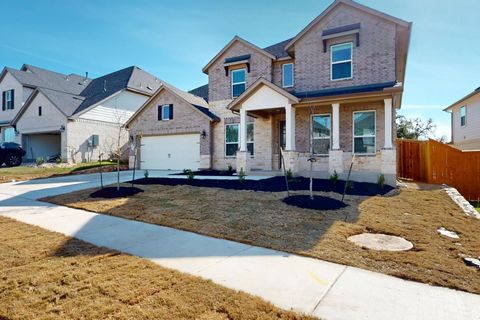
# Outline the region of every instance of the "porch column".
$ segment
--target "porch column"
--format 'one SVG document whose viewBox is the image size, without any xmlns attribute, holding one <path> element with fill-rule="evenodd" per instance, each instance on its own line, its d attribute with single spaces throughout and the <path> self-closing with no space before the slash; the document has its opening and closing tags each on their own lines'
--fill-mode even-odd
<svg viewBox="0 0 480 320">
<path fill-rule="evenodd" d="M 295 108 L 293 108 L 291 104 L 287 104 L 285 107 L 286 119 L 286 150 L 289 151 L 294 151 L 295 149 Z"/>
<path fill-rule="evenodd" d="M 393 99 L 389 98 L 388 99 L 384 99 L 384 113 L 385 127 L 384 125 L 385 136 L 384 149 L 390 149 L 393 147 L 392 142 L 392 100 Z"/>
<path fill-rule="evenodd" d="M 332 150 L 340 150 L 339 139 L 340 141 L 339 132 L 339 122 L 340 124 L 339 116 L 340 118 L 339 111 L 340 105 L 339 103 L 336 103 L 332 104 Z"/>
<path fill-rule="evenodd" d="M 240 121 L 239 134 L 240 152 L 246 152 L 247 150 L 247 135 L 246 116 L 246 112 L 245 108 L 242 107 L 240 110 Z"/>
</svg>

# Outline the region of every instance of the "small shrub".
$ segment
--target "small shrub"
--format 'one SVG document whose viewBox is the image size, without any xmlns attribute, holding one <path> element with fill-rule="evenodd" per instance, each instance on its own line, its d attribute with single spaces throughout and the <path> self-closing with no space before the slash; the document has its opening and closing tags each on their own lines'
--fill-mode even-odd
<svg viewBox="0 0 480 320">
<path fill-rule="evenodd" d="M 61 160 L 63 159 L 59 157 L 55 159 L 55 162 L 58 164 L 60 164 L 64 161 Z"/>
<path fill-rule="evenodd" d="M 241 183 L 243 183 L 245 180 L 246 174 L 243 168 L 241 168 L 238 174 L 238 178 Z"/>
<path fill-rule="evenodd" d="M 286 172 L 286 176 L 288 181 L 292 181 L 293 179 L 293 173 L 291 169 L 289 168 Z"/>
<path fill-rule="evenodd" d="M 384 174 L 380 174 L 378 178 L 378 181 L 377 182 L 380 189 L 383 189 L 385 184 L 385 178 Z"/>
<path fill-rule="evenodd" d="M 146 180 L 149 176 L 149 172 L 150 171 L 146 170 L 144 172 L 144 177 Z"/>
<path fill-rule="evenodd" d="M 233 170 L 233 168 L 231 164 L 228 164 L 228 172 L 232 172 Z"/>
<path fill-rule="evenodd" d="M 352 181 L 348 181 L 347 184 L 347 189 L 354 189 L 354 182 Z"/>
<path fill-rule="evenodd" d="M 193 171 L 189 169 L 187 169 L 186 172 L 188 180 L 193 180 L 195 175 Z"/>
<path fill-rule="evenodd" d="M 332 175 L 330 175 L 330 182 L 331 180 L 332 184 L 336 184 L 337 180 L 338 182 L 339 176 L 338 174 L 335 169 Z"/>
<path fill-rule="evenodd" d="M 39 166 L 43 164 L 44 164 L 45 160 L 43 159 L 45 158 L 39 157 L 37 158 L 36 159 L 36 165 Z"/>
<path fill-rule="evenodd" d="M 184 175 L 188 175 L 188 172 L 191 170 L 187 169 L 183 169 L 182 172 Z"/>
</svg>

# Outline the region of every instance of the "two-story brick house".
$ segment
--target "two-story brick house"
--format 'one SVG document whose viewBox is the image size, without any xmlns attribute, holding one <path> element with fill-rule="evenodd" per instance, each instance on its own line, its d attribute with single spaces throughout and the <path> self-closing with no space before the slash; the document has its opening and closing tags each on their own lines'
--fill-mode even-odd
<svg viewBox="0 0 480 320">
<path fill-rule="evenodd" d="M 200 154 L 191 159 L 189 166 L 195 169 L 224 169 L 230 166 L 248 171 L 277 171 L 284 165 L 296 174 L 305 175 L 309 169 L 312 151 L 316 160 L 313 165 L 316 176 L 326 177 L 335 171 L 341 175 L 346 173 L 355 154 L 352 177 L 357 180 L 376 181 L 381 173 L 391 185 L 395 182 L 396 156 L 394 139 L 395 113 L 401 104 L 411 24 L 349 0 L 337 0 L 294 37 L 263 49 L 236 36 L 202 69 L 208 76 L 208 85 L 192 90 L 190 97 L 173 107 L 177 116 L 165 120 L 159 115 L 164 104 L 171 105 L 167 89 L 152 96 L 127 123 L 132 136 L 140 136 L 151 141 L 150 148 L 167 144 L 171 146 L 165 154 L 161 152 L 140 161 L 139 166 L 143 168 L 178 169 L 175 155 Z M 194 95 L 203 97 L 206 103 L 202 106 L 216 117 L 209 117 L 187 106 L 196 104 L 188 101 Z M 190 151 L 182 150 L 182 145 L 168 141 L 191 133 Z M 140 157 L 147 151 L 144 144 Z M 184 121 L 181 117 L 186 114 L 190 117 Z M 280 157 L 283 148 L 284 162 Z"/>
</svg>

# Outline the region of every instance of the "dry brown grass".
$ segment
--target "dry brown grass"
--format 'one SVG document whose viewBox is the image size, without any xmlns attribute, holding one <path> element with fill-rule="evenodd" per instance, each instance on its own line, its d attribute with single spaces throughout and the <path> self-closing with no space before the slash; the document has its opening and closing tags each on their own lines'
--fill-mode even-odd
<svg viewBox="0 0 480 320">
<path fill-rule="evenodd" d="M 92 189 L 45 199 L 51 202 L 92 211 L 196 232 L 304 255 L 362 268 L 421 282 L 454 288 L 480 294 L 480 278 L 478 270 L 465 266 L 458 253 L 476 256 L 480 253 L 480 221 L 467 217 L 442 190 L 402 190 L 399 195 L 392 197 L 359 197 L 347 196 L 349 207 L 339 210 L 321 212 L 289 206 L 280 201 L 286 193 L 273 193 L 241 191 L 183 186 L 141 185 L 145 192 L 127 199 L 103 200 L 89 198 Z M 407 252 L 384 252 L 366 250 L 356 246 L 347 240 L 348 237 L 363 232 L 373 232 L 402 236 L 414 244 L 414 249 Z M 436 229 L 441 226 L 457 232 L 462 238 L 458 241 L 438 235 Z M 340 198 L 338 194 L 319 194 Z"/>
<path fill-rule="evenodd" d="M 6 218 L 0 217 L 0 319 L 176 319 L 311 319 L 287 311 L 283 311 L 260 299 L 243 293 L 224 288 L 209 281 L 160 267 L 146 260 L 119 253 L 108 249 L 96 247 L 87 243 Z"/>
</svg>

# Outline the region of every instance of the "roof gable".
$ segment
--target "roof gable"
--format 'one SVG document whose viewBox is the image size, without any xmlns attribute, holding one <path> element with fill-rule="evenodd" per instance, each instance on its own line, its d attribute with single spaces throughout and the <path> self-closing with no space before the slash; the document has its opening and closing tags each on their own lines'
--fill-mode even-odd
<svg viewBox="0 0 480 320">
<path fill-rule="evenodd" d="M 126 89 L 141 93 L 139 94 L 151 95 L 159 88 L 162 83 L 161 80 L 135 66 L 131 66 L 97 78 L 91 81 L 87 88 L 81 92 L 81 96 L 85 97 L 85 99 L 78 107 L 73 114 L 75 114 L 83 112 L 114 94 Z"/>
<path fill-rule="evenodd" d="M 216 62 L 230 47 L 237 42 L 239 42 L 266 56 L 270 58 L 271 59 L 276 59 L 276 57 L 270 53 L 247 41 L 238 36 L 235 36 L 219 53 L 212 58 L 209 62 L 202 70 L 204 73 L 208 73 L 208 70 L 214 62 Z"/>
<path fill-rule="evenodd" d="M 405 27 L 409 27 L 410 23 L 406 21 L 397 18 L 376 10 L 363 5 L 357 3 L 351 0 L 335 0 L 332 4 L 311 22 L 292 39 L 285 46 L 285 52 L 291 50 L 295 43 L 307 33 L 312 28 L 321 21 L 332 11 L 336 8 L 342 5 L 345 5 L 361 11 L 381 18 L 390 21 L 394 23 Z"/>
<path fill-rule="evenodd" d="M 267 87 L 285 98 L 292 103 L 297 103 L 301 100 L 283 89 L 270 82 L 263 78 L 260 78 L 238 97 L 229 104 L 227 108 L 231 110 L 237 110 L 242 103 L 247 100 L 259 90 L 263 87 Z"/>
<path fill-rule="evenodd" d="M 218 117 L 211 112 L 208 108 L 208 104 L 201 98 L 189 93 L 183 91 L 171 85 L 164 83 L 158 89 L 139 109 L 135 112 L 125 124 L 125 127 L 128 127 L 145 109 L 150 107 L 151 103 L 156 99 L 157 99 L 162 92 L 167 91 L 184 101 L 189 105 L 197 112 L 211 121 L 217 121 Z"/>
<path fill-rule="evenodd" d="M 58 112 L 66 117 L 75 110 L 77 106 L 81 103 L 83 98 L 78 96 L 59 91 L 49 89 L 41 88 L 36 88 L 25 102 L 12 120 L 11 123 L 15 125 L 30 106 L 32 106 L 32 103 L 39 94 L 43 95 L 54 107 Z"/>
<path fill-rule="evenodd" d="M 469 99 L 478 95 L 480 95 L 480 87 L 478 87 L 472 92 L 452 104 L 444 109 L 442 110 L 448 112 L 454 108 L 455 107 L 462 104 Z"/>
</svg>

